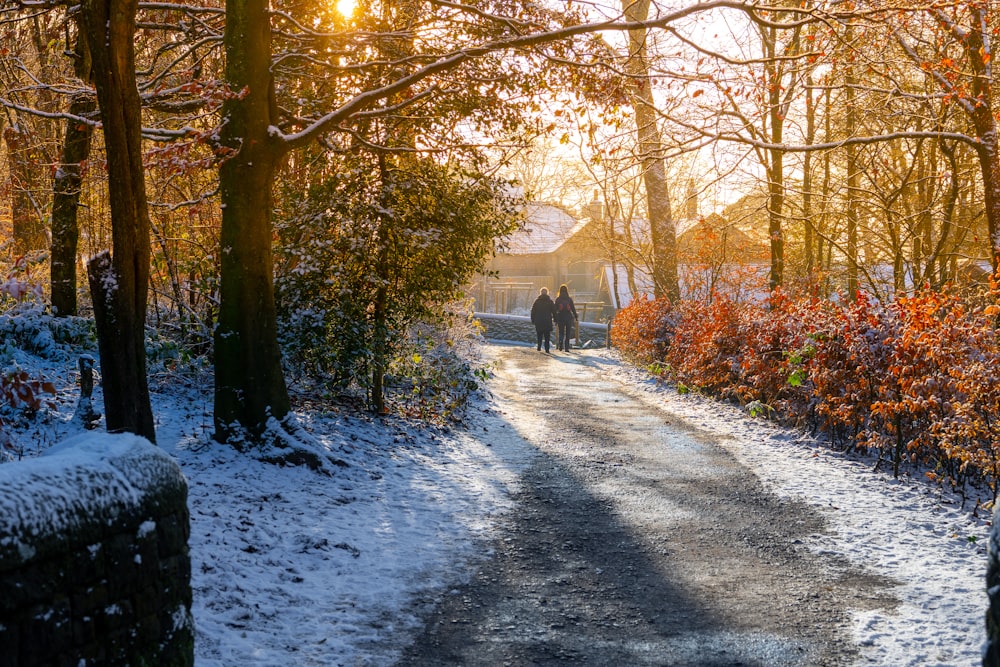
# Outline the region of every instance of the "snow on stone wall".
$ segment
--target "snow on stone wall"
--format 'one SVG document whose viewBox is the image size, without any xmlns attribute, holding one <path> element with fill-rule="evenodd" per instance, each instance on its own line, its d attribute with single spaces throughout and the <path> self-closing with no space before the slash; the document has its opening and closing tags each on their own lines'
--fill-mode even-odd
<svg viewBox="0 0 1000 667">
<path fill-rule="evenodd" d="M 483 313 L 476 313 L 475 317 L 482 323 L 485 329 L 484 335 L 487 339 L 529 343 L 533 345 L 536 343 L 536 333 L 529 317 L 509 315 L 502 315 Z M 599 323 L 579 322 L 579 336 L 576 344 L 582 347 L 605 347 L 607 338 L 607 325 Z M 553 342 L 556 337 L 553 332 Z"/>
<path fill-rule="evenodd" d="M 1000 667 L 1000 522 L 1000 504 L 994 513 L 988 546 L 988 561 L 986 579 L 986 585 L 989 601 L 989 608 L 986 615 L 987 641 L 983 654 L 983 667 Z"/>
<path fill-rule="evenodd" d="M 62 664 L 83 665 L 193 665 L 193 625 L 190 613 L 191 602 L 187 484 L 176 462 L 146 440 L 130 434 L 85 433 L 58 444 L 39 458 L 0 466 L 0 647 L 0 667 Z"/>
</svg>

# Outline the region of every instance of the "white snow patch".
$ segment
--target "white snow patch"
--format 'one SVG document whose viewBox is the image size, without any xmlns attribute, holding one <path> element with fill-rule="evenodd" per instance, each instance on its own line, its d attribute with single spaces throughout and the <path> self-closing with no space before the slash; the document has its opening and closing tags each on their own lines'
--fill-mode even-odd
<svg viewBox="0 0 1000 667">
<path fill-rule="evenodd" d="M 137 531 L 137 538 L 141 539 L 146 537 L 156 531 L 156 522 L 151 520 L 145 520 L 139 527 Z"/>
</svg>

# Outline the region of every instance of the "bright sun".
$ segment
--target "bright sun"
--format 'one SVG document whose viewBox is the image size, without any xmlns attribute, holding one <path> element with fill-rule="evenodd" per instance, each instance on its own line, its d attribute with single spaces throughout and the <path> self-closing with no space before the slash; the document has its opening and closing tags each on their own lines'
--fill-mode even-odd
<svg viewBox="0 0 1000 667">
<path fill-rule="evenodd" d="M 356 0 L 336 0 L 336 9 L 343 17 L 348 18 L 352 16 L 356 5 Z"/>
</svg>

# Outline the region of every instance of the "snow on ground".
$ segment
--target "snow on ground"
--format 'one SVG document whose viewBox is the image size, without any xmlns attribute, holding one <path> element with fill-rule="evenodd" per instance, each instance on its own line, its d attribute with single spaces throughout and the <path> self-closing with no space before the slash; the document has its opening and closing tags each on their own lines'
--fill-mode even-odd
<svg viewBox="0 0 1000 667">
<path fill-rule="evenodd" d="M 192 579 L 198 667 L 296 665 L 390 665 L 419 625 L 418 614 L 472 573 L 499 514 L 511 508 L 511 496 L 534 453 L 498 417 L 479 406 L 467 431 L 428 431 L 398 420 L 378 421 L 332 410 L 301 415 L 301 424 L 346 465 L 326 477 L 303 468 L 269 465 L 210 441 L 211 395 L 175 378 L 153 382 L 159 446 L 177 459 L 190 485 Z M 895 613 L 858 613 L 855 628 L 865 666 L 968 666 L 978 664 L 983 632 L 986 525 L 921 481 L 896 481 L 872 469 L 871 461 L 845 459 L 799 433 L 748 417 L 736 408 L 659 386 L 643 373 L 620 363 L 608 351 L 592 351 L 618 379 L 699 427 L 715 434 L 776 493 L 809 503 L 829 518 L 830 532 L 810 537 L 812 549 L 848 559 L 902 583 L 892 592 L 903 601 Z M 60 400 L 48 428 L 36 427 L 33 436 L 49 443 L 72 432 L 72 401 Z"/>
<path fill-rule="evenodd" d="M 622 380 L 647 390 L 652 399 L 695 426 L 723 438 L 723 444 L 780 496 L 804 502 L 819 510 L 829 521 L 831 532 L 812 536 L 809 546 L 817 553 L 843 557 L 874 572 L 902 582 L 892 593 L 902 601 L 895 613 L 856 612 L 854 632 L 862 654 L 861 665 L 892 667 L 954 667 L 980 664 L 981 647 L 985 641 L 985 614 L 988 604 L 985 588 L 986 551 L 988 528 L 982 509 L 974 518 L 970 501 L 962 511 L 959 500 L 922 479 L 893 479 L 891 475 L 874 470 L 874 460 L 844 457 L 803 433 L 749 417 L 737 407 L 692 394 L 679 394 L 671 387 L 659 384 L 643 371 L 618 363 L 614 372 Z"/>
<path fill-rule="evenodd" d="M 483 414 L 476 429 L 489 436 L 489 444 L 465 432 L 429 432 L 393 419 L 382 421 L 332 412 L 304 415 L 302 424 L 347 465 L 327 477 L 300 467 L 276 467 L 199 437 L 174 435 L 165 424 L 160 431 L 161 444 L 175 455 L 190 483 L 191 545 L 198 667 L 245 665 L 390 665 L 418 625 L 417 613 L 471 574 L 480 547 L 497 513 L 507 510 L 521 470 L 532 454 L 494 418 Z M 160 404 L 158 413 L 170 415 L 170 409 Z"/>
</svg>

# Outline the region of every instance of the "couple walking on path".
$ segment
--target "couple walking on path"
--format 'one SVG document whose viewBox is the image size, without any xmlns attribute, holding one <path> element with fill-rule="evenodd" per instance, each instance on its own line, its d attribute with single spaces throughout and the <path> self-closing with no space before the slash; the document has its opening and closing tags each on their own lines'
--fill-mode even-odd
<svg viewBox="0 0 1000 667">
<path fill-rule="evenodd" d="M 571 334 L 578 320 L 577 312 L 573 300 L 568 293 L 568 288 L 565 284 L 560 286 L 558 295 L 554 302 L 549 296 L 547 287 L 541 288 L 539 295 L 531 307 L 531 321 L 535 327 L 537 340 L 536 349 L 541 352 L 543 345 L 546 353 L 550 352 L 550 335 L 553 329 L 553 321 L 557 326 L 557 350 L 568 351 Z"/>
</svg>

